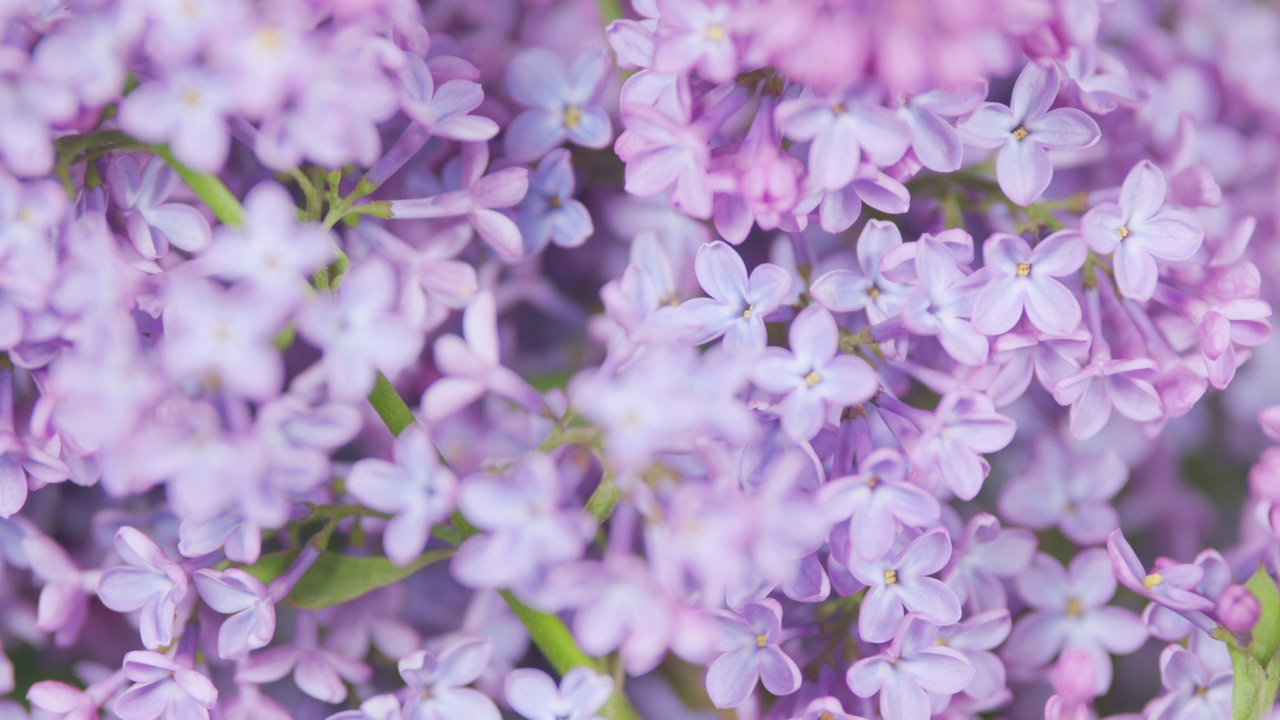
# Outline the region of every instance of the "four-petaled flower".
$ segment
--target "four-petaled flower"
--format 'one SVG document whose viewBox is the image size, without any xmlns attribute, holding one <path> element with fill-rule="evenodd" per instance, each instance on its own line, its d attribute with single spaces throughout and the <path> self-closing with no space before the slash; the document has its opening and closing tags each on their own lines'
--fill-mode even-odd
<svg viewBox="0 0 1280 720">
<path fill-rule="evenodd" d="M 1056 278 L 1069 275 L 1080 269 L 1087 257 L 1087 249 L 1077 232 L 1061 231 L 1048 237 L 1033 248 L 1020 237 L 1004 234 L 992 235 L 983 246 L 985 265 L 991 281 L 976 297 L 973 312 L 973 323 L 978 330 L 988 335 L 999 335 L 1012 330 L 1024 314 L 1037 329 L 1051 336 L 1064 336 L 1079 325 L 1082 315 L 1079 303 L 1071 291 Z"/>
<path fill-rule="evenodd" d="M 507 128 L 505 138 L 506 156 L 521 163 L 537 160 L 567 139 L 583 147 L 600 148 L 607 146 L 612 138 L 612 126 L 608 115 L 598 103 L 611 69 L 609 58 L 603 51 L 596 49 L 585 51 L 569 67 L 557 53 L 543 48 L 528 48 L 512 58 L 507 68 L 506 83 L 508 91 L 516 101 L 530 108 L 516 117 Z"/>
<path fill-rule="evenodd" d="M 846 682 L 855 695 L 865 698 L 880 693 L 879 710 L 885 720 L 927 720 L 932 716 L 930 695 L 951 696 L 964 690 L 975 677 L 975 670 L 963 654 L 953 649 L 936 643 L 937 627 L 919 614 L 912 613 L 904 617 L 897 627 L 890 645 L 881 653 L 858 661 L 847 671 Z"/>
<path fill-rule="evenodd" d="M 725 612 L 717 616 L 721 629 L 721 655 L 710 665 L 707 677 L 707 691 L 717 708 L 737 707 L 746 701 L 758 681 L 762 681 L 765 688 L 776 695 L 786 695 L 796 691 L 801 683 L 801 673 L 794 661 L 777 646 L 783 640 L 781 625 L 782 609 L 777 601 L 767 598 L 749 604 L 743 608 L 741 615 Z"/>
</svg>

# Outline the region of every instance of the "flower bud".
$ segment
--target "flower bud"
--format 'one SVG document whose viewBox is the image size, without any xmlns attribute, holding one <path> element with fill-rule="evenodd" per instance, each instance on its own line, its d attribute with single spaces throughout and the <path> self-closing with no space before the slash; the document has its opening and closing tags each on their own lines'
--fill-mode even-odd
<svg viewBox="0 0 1280 720">
<path fill-rule="evenodd" d="M 1250 631 L 1258 620 L 1261 610 L 1259 601 L 1255 595 L 1243 585 L 1237 584 L 1232 584 L 1227 586 L 1217 598 L 1217 612 L 1219 620 L 1229 630 L 1234 633 L 1241 633 Z"/>
</svg>

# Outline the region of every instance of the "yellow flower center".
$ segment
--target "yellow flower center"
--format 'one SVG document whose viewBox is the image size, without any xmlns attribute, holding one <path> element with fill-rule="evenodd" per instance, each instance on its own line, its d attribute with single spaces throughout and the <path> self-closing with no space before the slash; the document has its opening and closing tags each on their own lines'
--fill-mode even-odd
<svg viewBox="0 0 1280 720">
<path fill-rule="evenodd" d="M 897 583 L 898 579 L 896 570 L 885 570 L 884 573 L 885 585 L 891 585 Z"/>
<path fill-rule="evenodd" d="M 1157 586 L 1163 582 L 1163 579 L 1161 575 L 1157 573 L 1151 573 L 1144 578 L 1142 583 L 1144 588 L 1149 590 Z"/>
<path fill-rule="evenodd" d="M 1117 229 L 1116 234 L 1120 240 L 1124 240 L 1129 234 L 1129 230 L 1126 225 L 1122 225 Z"/>
<path fill-rule="evenodd" d="M 1017 276 L 1021 277 L 1025 277 L 1029 276 L 1032 267 L 1030 263 L 1018 263 L 1016 270 Z"/>
<path fill-rule="evenodd" d="M 881 482 L 879 476 L 872 476 L 867 483 L 867 487 L 870 489 L 874 489 Z"/>
<path fill-rule="evenodd" d="M 878 287 L 873 285 L 868 289 L 866 294 L 873 300 L 877 298 L 881 293 Z"/>
<path fill-rule="evenodd" d="M 767 647 L 768 643 L 766 634 L 761 633 L 756 636 L 756 640 L 758 647 L 763 648 Z"/>
<path fill-rule="evenodd" d="M 743 312 L 742 318 L 746 319 L 750 319 L 752 315 L 753 306 L 748 306 Z"/>
<path fill-rule="evenodd" d="M 847 109 L 847 105 L 843 102 L 837 102 L 832 108 L 833 113 L 838 115 L 844 113 Z"/>
<path fill-rule="evenodd" d="M 1025 139 L 1029 135 L 1029 131 L 1023 126 L 1019 126 L 1013 130 L 1012 134 L 1016 141 L 1021 141 Z"/>
<path fill-rule="evenodd" d="M 1083 606 L 1080 600 L 1075 598 L 1070 598 L 1067 604 L 1066 613 L 1070 617 L 1077 617 L 1081 615 L 1083 611 Z"/>
<path fill-rule="evenodd" d="M 719 24 L 713 24 L 707 27 L 705 35 L 706 39 L 711 42 L 719 42 L 723 40 L 727 37 L 727 32 L 724 26 Z"/>
<path fill-rule="evenodd" d="M 818 715 L 818 720 L 835 720 L 834 716 L 830 712 L 824 711 Z"/>
<path fill-rule="evenodd" d="M 812 370 L 803 378 L 809 387 L 813 387 L 821 381 L 821 377 L 816 370 Z"/>
<path fill-rule="evenodd" d="M 557 195 L 553 195 L 548 198 L 548 206 L 553 209 L 557 209 L 562 206 L 562 202 L 561 198 Z"/>
<path fill-rule="evenodd" d="M 182 100 L 185 105 L 189 107 L 194 107 L 199 104 L 201 96 L 198 90 L 191 88 L 183 92 L 182 96 Z"/>
<path fill-rule="evenodd" d="M 577 126 L 581 121 L 582 113 L 580 108 L 576 106 L 570 106 L 565 109 L 563 120 L 565 127 L 570 128 Z"/>
</svg>

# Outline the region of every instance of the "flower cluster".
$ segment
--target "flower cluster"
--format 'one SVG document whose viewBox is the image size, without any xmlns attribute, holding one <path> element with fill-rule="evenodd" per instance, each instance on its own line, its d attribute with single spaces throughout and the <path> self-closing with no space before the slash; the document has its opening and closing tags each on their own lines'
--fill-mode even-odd
<svg viewBox="0 0 1280 720">
<path fill-rule="evenodd" d="M 1270 717 L 1280 676 L 1280 446 L 1280 395 L 1270 317 L 1280 294 L 1279 8 L 1240 0 L 631 0 L 216 0 L 37 0 L 0 3 L 0 686 L 0 718 L 527 720 L 917 720 Z"/>
</svg>

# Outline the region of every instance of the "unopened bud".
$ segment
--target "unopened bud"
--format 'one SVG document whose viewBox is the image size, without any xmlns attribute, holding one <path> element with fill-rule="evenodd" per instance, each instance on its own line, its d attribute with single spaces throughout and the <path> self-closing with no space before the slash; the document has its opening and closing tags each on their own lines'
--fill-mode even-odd
<svg viewBox="0 0 1280 720">
<path fill-rule="evenodd" d="M 1227 586 L 1217 598 L 1217 613 L 1219 621 L 1229 630 L 1234 633 L 1242 633 L 1250 631 L 1258 621 L 1261 610 L 1259 601 L 1255 595 L 1243 585 L 1237 584 L 1232 584 Z"/>
</svg>

